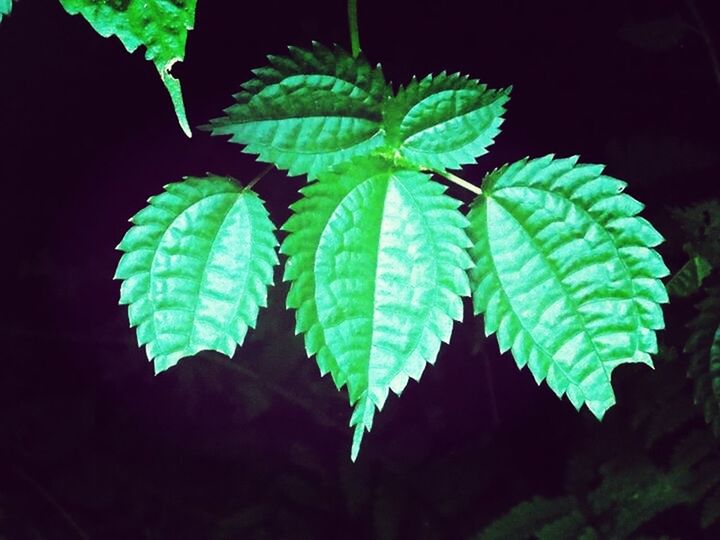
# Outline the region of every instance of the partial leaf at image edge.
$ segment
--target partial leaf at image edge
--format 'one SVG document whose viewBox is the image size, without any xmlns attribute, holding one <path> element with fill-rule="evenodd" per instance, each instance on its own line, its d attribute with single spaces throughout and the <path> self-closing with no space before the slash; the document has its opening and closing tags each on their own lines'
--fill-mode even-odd
<svg viewBox="0 0 720 540">
<path fill-rule="evenodd" d="M 470 242 L 464 231 L 468 221 L 458 210 L 460 202 L 444 194 L 445 187 L 414 171 L 395 168 L 392 163 L 380 158 L 362 158 L 335 168 L 301 190 L 304 197 L 292 205 L 293 215 L 283 227 L 289 234 L 280 250 L 288 256 L 284 279 L 291 281 L 287 304 L 296 310 L 296 332 L 304 334 L 307 354 L 316 356 L 322 374 L 330 372 L 337 387 L 347 385 L 350 402 L 354 409 L 350 424 L 355 427 L 351 458 L 356 459 L 364 430 L 371 430 L 375 408 L 382 409 L 390 389 L 399 394 L 411 378 L 418 381 L 426 364 L 435 362 L 441 342 L 448 342 L 454 321 L 462 318 L 462 296 L 469 295 L 469 284 L 465 270 L 472 264 L 466 250 Z"/>
<path fill-rule="evenodd" d="M 0 20 L 1 22 L 3 16 L 5 15 L 9 15 L 12 9 L 12 0 L 0 0 Z"/>
<path fill-rule="evenodd" d="M 257 154 L 260 161 L 273 163 L 279 168 L 288 170 L 289 176 L 307 174 L 311 180 L 324 170 L 357 156 L 369 155 L 384 144 L 381 107 L 388 91 L 380 66 L 372 68 L 362 56 L 354 58 L 338 46 L 328 48 L 314 42 L 310 50 L 290 46 L 288 56 L 269 56 L 269 66 L 253 70 L 256 77 L 242 85 L 242 91 L 235 95 L 236 103 L 226 109 L 224 116 L 213 120 L 207 128 L 215 135 L 229 135 L 231 142 L 246 145 L 243 152 Z"/>
<path fill-rule="evenodd" d="M 683 351 L 689 359 L 687 376 L 693 380 L 693 400 L 701 409 L 706 422 L 710 425 L 712 430 L 716 437 L 720 437 L 720 288 L 714 287 L 704 289 L 704 297 L 696 305 L 696 315 L 688 325 L 690 332 Z"/>
<path fill-rule="evenodd" d="M 2 16 L 6 16 L 10 14 L 12 9 L 12 1 L 14 0 L 0 0 L 0 23 L 4 17 Z"/>
<path fill-rule="evenodd" d="M 198 0 L 174 0 L 170 2 L 159 0 L 122 0 L 118 1 L 102 0 L 60 0 L 63 7 L 71 16 L 80 13 L 102 37 L 117 36 L 130 54 L 142 45 L 146 47 L 145 59 L 153 62 L 171 98 L 178 121 L 185 134 L 190 138 L 191 132 L 187 119 L 180 81 L 170 73 L 174 64 L 184 60 L 187 35 L 194 25 L 196 4 Z"/>
<path fill-rule="evenodd" d="M 661 257 L 653 248 L 664 240 L 650 223 L 638 216 L 643 205 L 623 192 L 626 183 L 602 174 L 603 166 L 577 164 L 577 158 L 561 159 L 546 158 L 519 161 L 488 174 L 483 184 L 483 194 L 476 199 L 469 214 L 471 225 L 469 233 L 474 245 L 470 253 L 477 265 L 470 271 L 475 313 L 484 315 L 486 335 L 496 333 L 501 352 L 511 350 L 519 368 L 527 365 L 538 383 L 544 380 L 559 397 L 565 393 L 578 410 L 585 403 L 598 419 L 616 402 L 610 379 L 612 370 L 621 363 L 638 362 L 652 366 L 650 354 L 657 352 L 656 331 L 665 327 L 660 305 L 669 299 L 660 278 L 669 273 Z"/>
<path fill-rule="evenodd" d="M 120 303 L 128 305 L 130 325 L 136 327 L 139 346 L 146 345 L 148 358 L 153 359 L 156 373 L 169 368 L 183 358 L 204 350 L 214 350 L 232 357 L 237 345 L 242 344 L 248 329 L 255 326 L 259 309 L 266 305 L 267 289 L 273 280 L 273 267 L 278 263 L 274 227 L 262 202 L 256 194 L 223 177 L 211 176 L 205 178 L 187 178 L 182 182 L 167 184 L 163 193 L 149 199 L 150 204 L 130 219 L 133 224 L 117 248 L 123 252 L 114 278 L 122 280 Z"/>
</svg>

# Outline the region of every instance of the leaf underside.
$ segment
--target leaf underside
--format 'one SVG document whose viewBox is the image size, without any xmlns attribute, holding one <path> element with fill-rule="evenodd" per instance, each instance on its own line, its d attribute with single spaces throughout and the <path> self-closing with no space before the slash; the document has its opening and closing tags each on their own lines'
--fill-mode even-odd
<svg viewBox="0 0 720 540">
<path fill-rule="evenodd" d="M 602 174 L 602 166 L 577 164 L 577 158 L 559 159 L 548 156 L 539 159 L 519 161 L 489 174 L 484 181 L 483 194 L 476 199 L 469 215 L 471 225 L 469 233 L 474 245 L 470 252 L 477 266 L 470 271 L 475 312 L 484 314 L 486 335 L 496 333 L 501 352 L 510 349 L 519 367 L 528 366 L 539 384 L 543 379 L 558 396 L 565 394 L 578 410 L 584 403 L 599 419 L 615 402 L 610 373 L 619 364 L 633 362 L 652 364 L 649 354 L 657 352 L 655 331 L 665 327 L 660 303 L 667 302 L 667 292 L 659 279 L 669 273 L 655 247 L 663 238 L 646 220 L 637 216 L 643 205 L 622 192 L 626 183 Z"/>
<path fill-rule="evenodd" d="M 247 145 L 243 152 L 259 154 L 259 161 L 272 162 L 292 175 L 307 174 L 311 179 L 331 166 L 361 155 L 367 155 L 384 144 L 381 129 L 382 116 L 381 107 L 388 90 L 380 67 L 372 68 L 363 57 L 353 58 L 339 47 L 328 48 L 314 42 L 310 51 L 290 46 L 288 57 L 269 56 L 270 65 L 252 71 L 256 77 L 242 85 L 242 91 L 235 95 L 236 103 L 225 110 L 225 116 L 211 121 L 210 129 L 213 135 L 231 135 L 231 142 Z"/>
<path fill-rule="evenodd" d="M 416 166 L 439 170 L 460 168 L 461 165 L 475 163 L 475 158 L 484 154 L 496 135 L 503 120 L 501 116 L 505 111 L 504 104 L 508 101 L 510 89 L 495 91 L 465 76 L 442 73 L 434 77 L 428 76 L 421 80 L 413 79 L 410 84 L 400 90 L 396 96 L 387 101 L 384 111 L 387 144 L 400 156 Z"/>
<path fill-rule="evenodd" d="M 191 178 L 165 186 L 165 192 L 148 200 L 150 204 L 131 219 L 133 224 L 117 248 L 124 252 L 114 277 L 122 280 L 120 303 L 128 305 L 130 325 L 136 327 L 139 346 L 146 345 L 149 359 L 153 359 L 156 373 L 171 367 L 182 358 L 204 350 L 213 350 L 232 356 L 237 345 L 242 343 L 249 327 L 254 329 L 259 308 L 266 306 L 267 288 L 273 281 L 273 266 L 278 263 L 274 227 L 262 202 L 256 194 L 223 177 L 211 176 L 205 178 Z"/>
<path fill-rule="evenodd" d="M 187 136 L 191 136 L 191 131 L 187 120 L 180 81 L 171 75 L 171 68 L 177 62 L 184 60 L 187 35 L 194 25 L 196 0 L 60 0 L 63 7 L 71 16 L 80 13 L 102 37 L 117 36 L 130 54 L 142 45 L 146 47 L 145 59 L 153 62 L 171 98 L 180 125 Z"/>
<path fill-rule="evenodd" d="M 466 250 L 470 242 L 464 231 L 468 221 L 458 210 L 459 202 L 444 194 L 445 188 L 417 171 L 396 168 L 381 158 L 357 160 L 320 175 L 319 179 L 302 189 L 303 197 L 292 206 L 293 214 L 283 227 L 289 234 L 280 250 L 289 256 L 283 278 L 292 282 L 286 305 L 296 310 L 296 331 L 304 333 L 308 356 L 316 355 L 321 374 L 330 372 L 337 388 L 347 385 L 350 402 L 355 408 L 350 423 L 355 429 L 351 459 L 356 458 L 364 430 L 371 430 L 375 407 L 381 410 L 390 389 L 399 395 L 410 377 L 418 381 L 427 362 L 434 363 L 441 342 L 449 342 L 453 321 L 462 318 L 462 296 L 469 295 L 469 283 L 465 270 L 472 264 Z"/>
<path fill-rule="evenodd" d="M 720 437 L 720 288 L 708 288 L 706 297 L 697 304 L 697 315 L 689 324 L 690 333 L 684 351 L 689 357 L 688 376 L 693 379 L 694 397 L 694 402 L 701 407 L 706 422 L 710 424 L 715 435 Z"/>
</svg>

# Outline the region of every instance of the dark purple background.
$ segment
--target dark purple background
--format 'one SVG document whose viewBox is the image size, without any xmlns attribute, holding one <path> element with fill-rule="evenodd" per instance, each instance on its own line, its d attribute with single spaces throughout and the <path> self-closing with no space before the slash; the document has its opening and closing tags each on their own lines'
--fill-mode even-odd
<svg viewBox="0 0 720 540">
<path fill-rule="evenodd" d="M 302 341 L 293 335 L 291 317 L 283 312 L 282 288 L 271 295 L 272 310 L 261 312 L 259 332 L 228 362 L 218 357 L 189 359 L 157 378 L 127 325 L 126 308 L 117 306 L 119 284 L 111 280 L 128 219 L 168 182 L 210 171 L 247 181 L 263 168 L 240 148 L 196 130 L 191 140 L 182 135 L 155 69 L 137 52 L 130 56 L 116 39 L 100 39 L 82 18 L 68 16 L 54 0 L 21 0 L 0 26 L 0 177 L 2 189 L 3 364 L 0 368 L 0 529 L 10 538 L 79 538 L 56 504 L 91 538 L 241 538 L 379 537 L 380 531 L 397 530 L 400 538 L 460 538 L 472 534 L 514 504 L 534 494 L 560 492 L 562 471 L 582 428 L 602 436 L 603 427 L 519 370 L 509 355 L 498 357 L 495 339 L 481 340 L 481 321 L 468 316 L 419 384 L 410 383 L 401 400 L 390 396 L 355 465 L 349 463 L 350 430 L 345 427 L 351 411 L 344 398 L 302 353 Z M 645 214 L 670 240 L 661 250 L 674 270 L 682 261 L 680 242 L 666 208 L 718 194 L 718 136 L 720 91 L 702 38 L 689 30 L 670 43 L 643 35 L 637 24 L 674 14 L 695 25 L 684 1 L 575 1 L 360 0 L 360 30 L 364 51 L 396 86 L 415 75 L 458 70 L 495 87 L 514 86 L 503 131 L 488 155 L 462 175 L 478 184 L 487 169 L 527 156 L 580 154 L 583 161 L 607 163 L 607 173 L 630 182 L 627 192 L 648 204 Z M 195 30 L 189 35 L 186 61 L 174 70 L 182 79 L 191 126 L 204 124 L 231 103 L 231 95 L 269 53 L 282 54 L 287 44 L 348 43 L 345 2 L 199 2 Z M 257 187 L 279 226 L 304 180 L 273 171 Z M 718 24 L 710 16 L 712 1 L 697 2 L 708 26 Z M 615 380 L 634 370 L 650 378 L 650 369 L 619 368 Z M 467 201 L 469 194 L 453 188 L 450 193 Z"/>
</svg>

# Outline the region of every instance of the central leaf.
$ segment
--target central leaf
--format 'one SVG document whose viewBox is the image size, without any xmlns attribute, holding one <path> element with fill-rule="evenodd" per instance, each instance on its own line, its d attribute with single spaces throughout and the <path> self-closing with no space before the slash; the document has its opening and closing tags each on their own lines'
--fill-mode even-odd
<svg viewBox="0 0 720 540">
<path fill-rule="evenodd" d="M 390 389 L 400 394 L 410 378 L 419 379 L 427 362 L 434 362 L 441 342 L 449 341 L 453 321 L 462 318 L 461 295 L 469 295 L 469 284 L 465 270 L 472 264 L 465 250 L 470 244 L 464 230 L 468 221 L 457 209 L 460 203 L 444 194 L 445 188 L 417 171 L 396 169 L 387 161 L 378 158 L 357 160 L 320 176 L 319 181 L 303 189 L 304 198 L 293 206 L 295 214 L 284 227 L 290 233 L 281 250 L 290 256 L 285 278 L 293 281 L 287 304 L 298 310 L 297 329 L 306 333 L 306 345 L 309 354 L 317 354 L 321 372 L 330 371 L 337 386 L 347 385 L 351 404 L 356 405 L 351 424 L 357 426 L 351 457 L 356 458 L 363 431 L 371 428 L 374 409 L 382 407 Z"/>
</svg>

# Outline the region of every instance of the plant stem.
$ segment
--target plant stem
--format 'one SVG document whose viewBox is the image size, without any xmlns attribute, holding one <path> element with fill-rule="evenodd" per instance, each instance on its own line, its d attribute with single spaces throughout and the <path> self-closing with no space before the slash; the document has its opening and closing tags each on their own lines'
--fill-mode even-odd
<svg viewBox="0 0 720 540">
<path fill-rule="evenodd" d="M 443 177 L 449 181 L 463 188 L 468 190 L 477 195 L 483 194 L 481 188 L 463 179 L 452 173 L 445 171 L 440 171 L 429 169 L 423 169 Z"/>
<path fill-rule="evenodd" d="M 15 474 L 22 479 L 41 497 L 54 509 L 55 509 L 66 524 L 73 530 L 77 537 L 83 540 L 90 540 L 89 536 L 78 524 L 68 512 L 64 509 L 50 492 L 41 485 L 18 465 L 13 465 L 12 469 Z"/>
<path fill-rule="evenodd" d="M 716 52 L 712 38 L 698 10 L 694 0 L 686 0 L 686 3 L 696 23 L 698 32 L 701 36 L 705 43 L 710 62 L 713 70 L 714 77 L 719 89 L 720 89 L 720 61 Z"/>
<path fill-rule="evenodd" d="M 276 166 L 270 164 L 251 180 L 244 188 L 244 190 L 249 190 L 253 188 L 255 184 L 256 184 L 267 174 Z"/>
<path fill-rule="evenodd" d="M 361 49 L 360 45 L 357 12 L 357 0 L 348 0 L 348 16 L 350 35 L 352 55 L 355 59 L 359 56 Z"/>
</svg>

